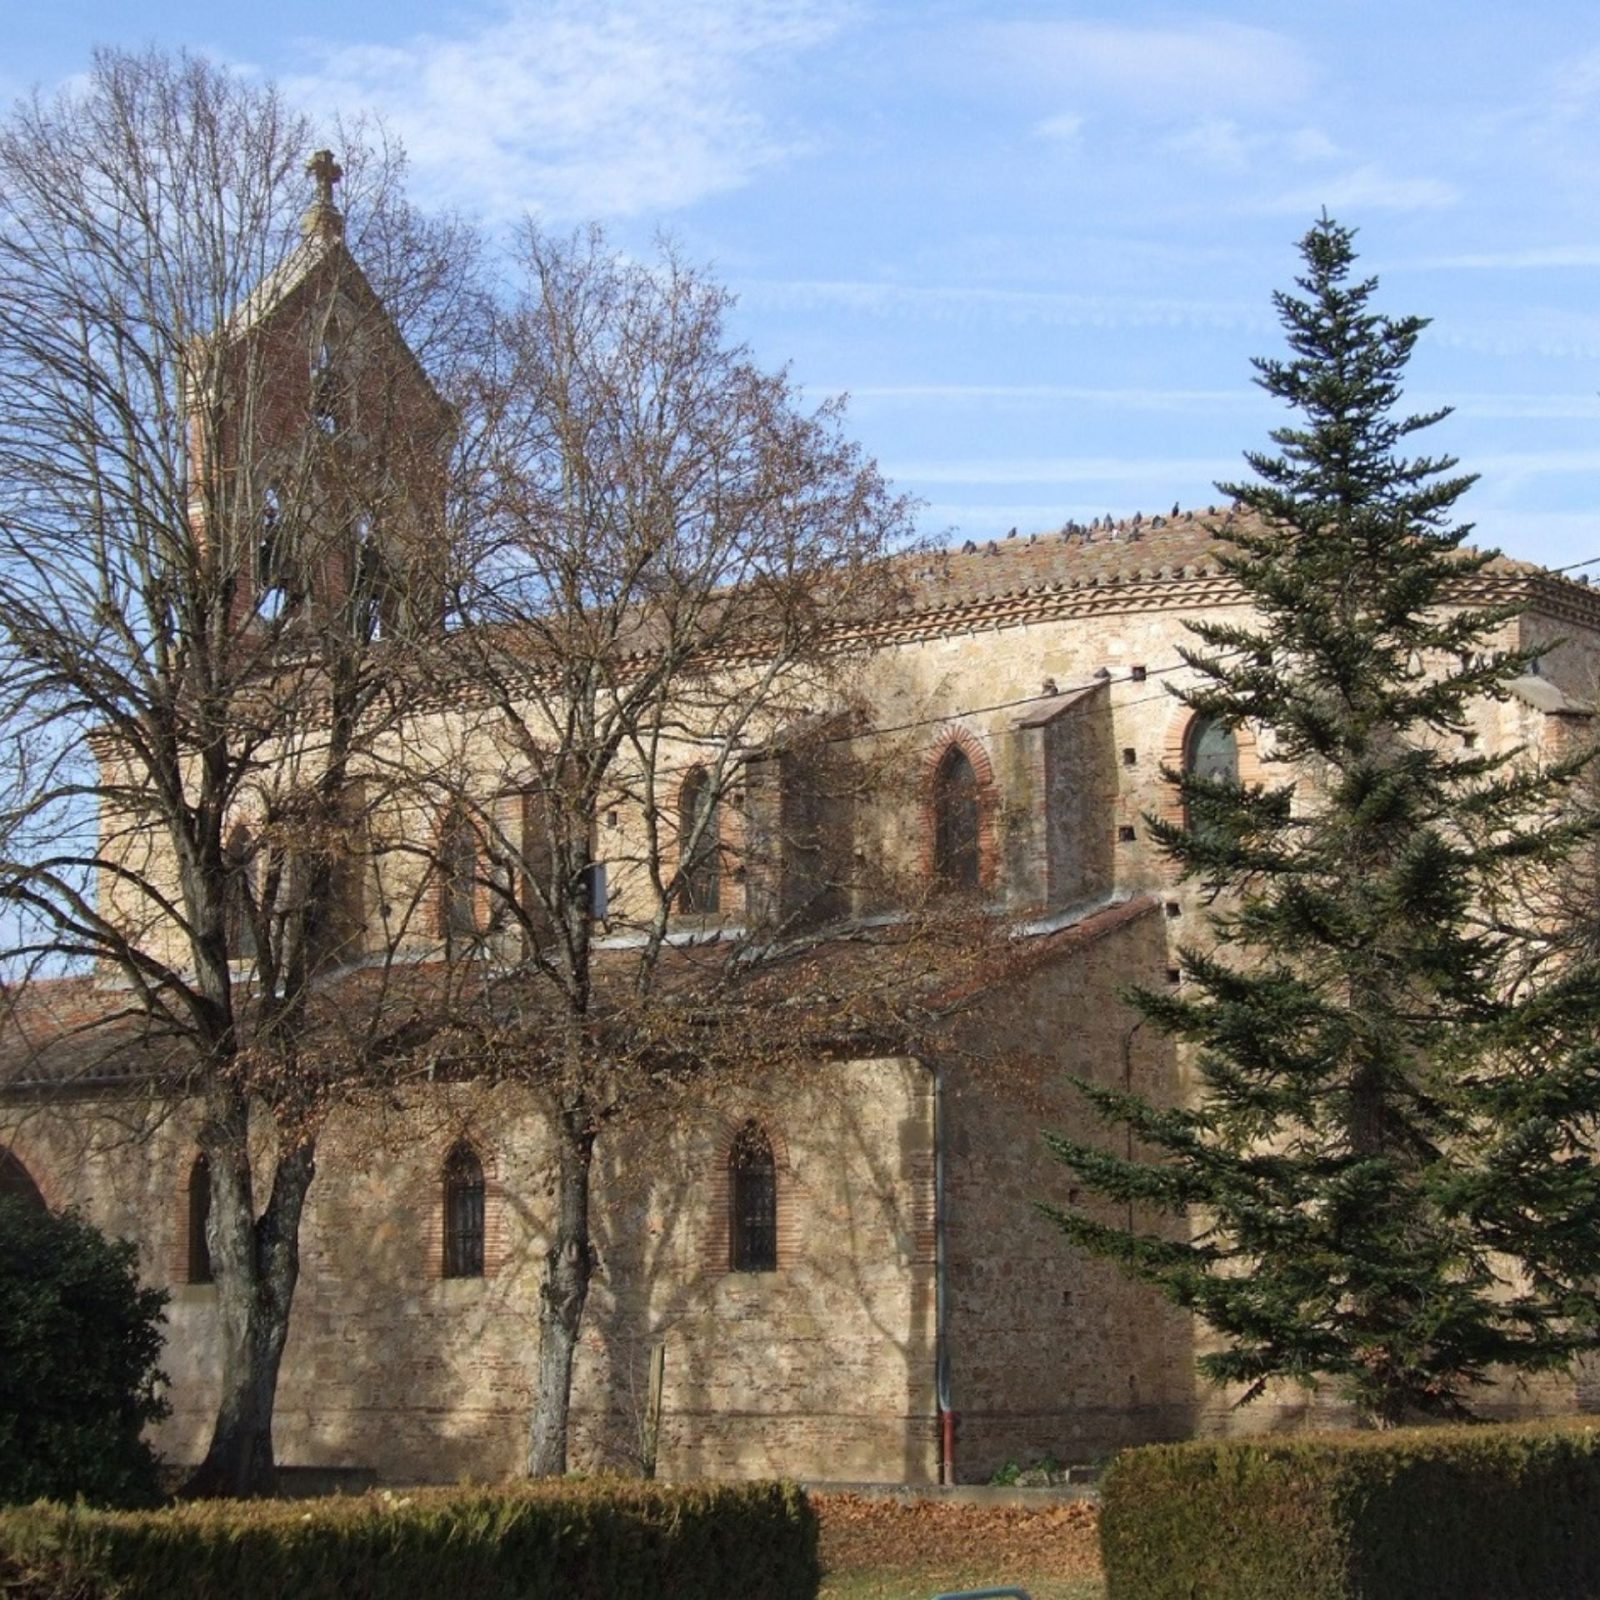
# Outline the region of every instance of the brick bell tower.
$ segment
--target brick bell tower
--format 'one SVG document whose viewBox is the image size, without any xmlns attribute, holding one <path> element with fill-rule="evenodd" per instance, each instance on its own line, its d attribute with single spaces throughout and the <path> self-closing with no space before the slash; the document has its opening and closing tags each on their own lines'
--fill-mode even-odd
<svg viewBox="0 0 1600 1600">
<path fill-rule="evenodd" d="M 441 624 L 445 565 L 445 482 L 456 418 L 416 359 L 397 324 L 349 249 L 335 191 L 344 173 L 330 150 L 319 150 L 306 166 L 315 189 L 294 250 L 247 295 L 218 337 L 200 345 L 191 388 L 191 518 L 226 590 L 230 625 L 247 638 L 303 641 L 331 635 L 390 638 Z"/>
</svg>

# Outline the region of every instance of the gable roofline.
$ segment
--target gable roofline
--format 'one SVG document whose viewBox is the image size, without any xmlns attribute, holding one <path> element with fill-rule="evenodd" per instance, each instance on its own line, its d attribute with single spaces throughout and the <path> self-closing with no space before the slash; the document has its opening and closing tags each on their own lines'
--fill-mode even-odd
<svg viewBox="0 0 1600 1600">
<path fill-rule="evenodd" d="M 442 396 L 344 239 L 342 229 L 308 229 L 299 244 L 245 296 L 228 318 L 222 332 L 223 344 L 232 344 L 259 331 L 319 284 L 328 284 L 351 295 L 366 313 L 376 315 L 442 418 L 455 426 L 455 408 Z"/>
<path fill-rule="evenodd" d="M 909 601 L 900 613 L 861 631 L 874 642 L 897 643 L 1062 619 L 1248 604 L 1248 597 L 1218 560 L 1229 549 L 1228 530 L 1245 522 L 1247 513 L 1215 506 L 1200 510 L 1084 526 L 1070 521 L 1059 531 L 1007 537 L 903 557 Z M 1466 605 L 1519 604 L 1536 614 L 1600 631 L 1600 591 L 1526 561 L 1496 555 L 1486 567 L 1452 585 L 1449 601 Z"/>
</svg>

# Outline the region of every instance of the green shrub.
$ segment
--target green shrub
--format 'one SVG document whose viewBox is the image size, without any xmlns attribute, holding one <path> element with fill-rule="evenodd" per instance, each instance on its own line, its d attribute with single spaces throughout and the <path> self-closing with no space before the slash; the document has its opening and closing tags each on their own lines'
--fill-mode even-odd
<svg viewBox="0 0 1600 1600">
<path fill-rule="evenodd" d="M 0 1425 L 0 1502 L 81 1496 L 94 1503 L 148 1504 L 159 1498 L 156 1457 L 141 1436 L 146 1424 L 167 1414 L 157 1390 L 164 1292 L 138 1287 L 134 1246 L 108 1239 L 75 1213 L 52 1214 L 16 1198 L 0 1196 Z"/>
<path fill-rule="evenodd" d="M 1100 1529 L 1109 1600 L 1489 1600 L 1589 1600 L 1600 1595 L 1600 1427 L 1571 1423 L 1419 1429 L 1146 1447 L 1118 1455 L 1103 1481 Z"/>
<path fill-rule="evenodd" d="M 541 1482 L 505 1489 L 454 1489 L 293 1502 L 202 1502 L 146 1512 L 108 1512 L 43 1504 L 0 1512 L 0 1590 L 38 1600 L 282 1600 L 456 1600 L 744 1600 L 814 1600 L 819 1580 L 816 1517 L 800 1489 L 786 1484 L 664 1486 L 621 1480 Z"/>
</svg>

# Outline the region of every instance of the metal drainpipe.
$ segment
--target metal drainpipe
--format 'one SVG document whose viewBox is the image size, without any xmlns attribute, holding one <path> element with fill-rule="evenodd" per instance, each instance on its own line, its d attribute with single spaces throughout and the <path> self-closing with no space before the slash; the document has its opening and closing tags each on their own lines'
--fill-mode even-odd
<svg viewBox="0 0 1600 1600">
<path fill-rule="evenodd" d="M 936 1323 L 935 1354 L 935 1380 L 940 1429 L 939 1482 L 945 1486 L 955 1483 L 955 1415 L 951 1401 L 950 1368 L 948 1329 L 946 1242 L 945 1154 L 942 1065 L 936 1061 L 931 1064 L 933 1091 L 934 1195 Z"/>
</svg>

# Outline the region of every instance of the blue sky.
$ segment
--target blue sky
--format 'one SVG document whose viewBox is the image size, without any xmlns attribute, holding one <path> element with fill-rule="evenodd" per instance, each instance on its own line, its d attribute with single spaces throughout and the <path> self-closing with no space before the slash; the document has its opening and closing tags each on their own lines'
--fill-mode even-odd
<svg viewBox="0 0 1600 1600">
<path fill-rule="evenodd" d="M 219 7 L 214 0 L 24 0 L 9 33 L 0 94 L 56 85 L 84 68 L 93 44 L 188 46 L 282 83 L 312 112 L 380 110 L 412 152 L 417 197 L 502 224 L 529 210 L 558 225 L 599 218 L 630 248 L 664 228 L 740 294 L 736 328 L 768 366 L 788 362 L 810 392 L 850 391 L 853 430 L 900 487 L 922 498 L 925 530 L 977 538 L 1214 500 L 1213 479 L 1238 474 L 1242 449 L 1261 446 L 1278 415 L 1252 385 L 1249 358 L 1281 348 L 1269 295 L 1296 271 L 1294 244 L 1322 206 L 1359 229 L 1364 265 L 1382 277 L 1381 308 L 1433 317 L 1412 367 L 1412 400 L 1458 407 L 1432 438 L 1482 476 L 1466 507 L 1484 542 L 1556 565 L 1600 554 L 1600 9 L 1556 0 L 1516 9 L 1466 0 L 1321 0 L 1316 6 L 1084 5 L 1012 0 L 466 0 L 453 6 L 371 0 Z"/>
</svg>

